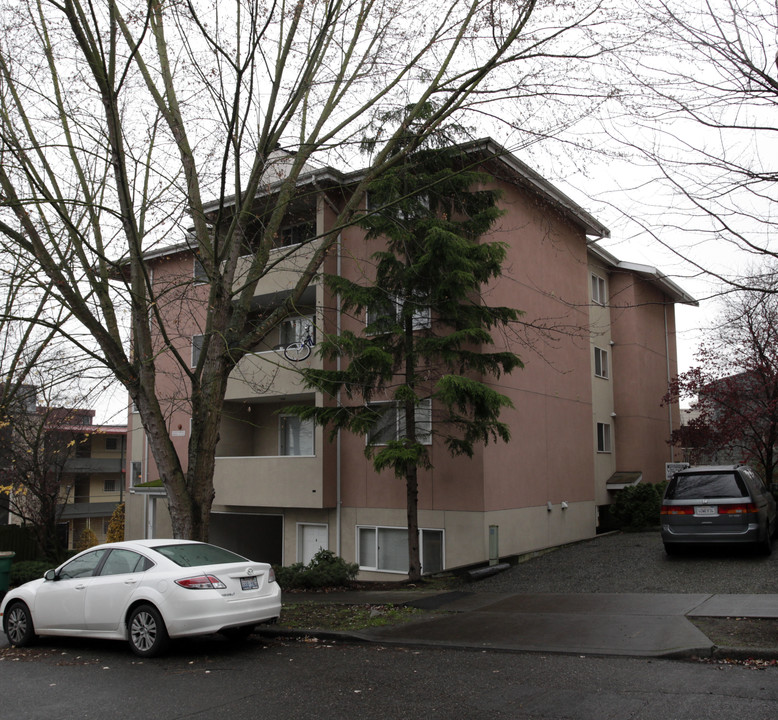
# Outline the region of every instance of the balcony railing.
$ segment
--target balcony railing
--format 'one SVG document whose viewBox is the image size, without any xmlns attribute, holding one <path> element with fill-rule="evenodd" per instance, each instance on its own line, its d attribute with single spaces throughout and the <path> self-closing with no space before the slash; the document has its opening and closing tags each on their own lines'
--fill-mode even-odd
<svg viewBox="0 0 778 720">
<path fill-rule="evenodd" d="M 67 473 L 94 474 L 103 473 L 123 473 L 123 462 L 120 458 L 115 459 L 107 458 L 77 458 L 68 459 L 65 463 L 63 470 Z"/>
<path fill-rule="evenodd" d="M 291 396 L 306 392 L 299 370 L 322 367 L 321 359 L 316 355 L 315 351 L 305 360 L 293 363 L 285 358 L 282 350 L 253 353 L 242 358 L 230 376 L 225 400 L 242 399 L 249 397 Z"/>
<path fill-rule="evenodd" d="M 323 464 L 321 456 L 265 456 L 261 457 L 217 457 L 214 475 L 215 504 L 232 506 L 257 506 L 311 508 L 322 508 L 327 507 L 325 494 Z"/>
</svg>

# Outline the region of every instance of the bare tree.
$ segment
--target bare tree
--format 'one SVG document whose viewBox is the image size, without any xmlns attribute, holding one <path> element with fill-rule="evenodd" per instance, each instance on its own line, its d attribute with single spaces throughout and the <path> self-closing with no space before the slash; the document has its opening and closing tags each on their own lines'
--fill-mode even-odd
<svg viewBox="0 0 778 720">
<path fill-rule="evenodd" d="M 778 10 L 770 0 L 704 0 L 696 4 L 674 0 L 642 0 L 635 5 L 635 24 L 645 31 L 641 39 L 621 53 L 617 77 L 622 111 L 614 109 L 606 131 L 630 152 L 635 178 L 620 177 L 621 188 L 634 198 L 637 209 L 630 216 L 649 235 L 692 266 L 691 274 L 701 273 L 730 289 L 746 287 L 745 268 L 757 258 L 770 259 L 776 256 L 778 180 L 778 126 L 775 121 L 778 104 Z"/>
<path fill-rule="evenodd" d="M 13 0 L 3 5 L 0 41 L 0 235 L 4 253 L 35 269 L 34 281 L 47 287 L 56 306 L 66 309 L 73 321 L 56 326 L 82 353 L 109 370 L 127 390 L 140 416 L 165 487 L 175 536 L 206 539 L 213 494 L 214 458 L 227 380 L 240 358 L 290 313 L 362 199 L 364 188 L 454 118 L 461 122 L 468 111 L 489 117 L 495 99 L 518 98 L 523 112 L 513 118 L 526 143 L 572 125 L 588 112 L 597 92 L 580 93 L 582 69 L 605 50 L 598 34 L 611 38 L 598 0 L 567 6 L 533 0 L 447 0 L 443 3 L 376 0 L 262 3 L 256 0 L 123 3 L 113 0 L 97 5 L 79 0 Z M 314 170 L 351 161 L 360 147 L 370 148 L 370 164 L 338 211 L 331 231 L 296 251 L 309 253 L 291 293 L 259 320 L 249 312 L 257 284 L 275 265 L 270 253 L 291 205 L 311 190 L 300 178 L 316 179 Z M 177 288 L 155 286 L 146 262 L 149 254 L 181 241 L 185 233 L 187 245 L 198 258 L 209 311 L 195 368 L 182 348 L 176 327 L 166 322 L 166 306 L 187 301 L 189 277 Z M 157 375 L 174 370 L 185 386 L 180 398 L 193 418 L 187 458 L 178 458 L 165 423 L 175 399 L 156 396 Z M 250 262 L 240 261 L 250 246 Z"/>
<path fill-rule="evenodd" d="M 82 432 L 75 428 L 80 410 L 36 404 L 37 390 L 34 386 L 24 386 L 16 392 L 14 402 L 2 408 L 2 424 L 0 428 L 0 493 L 10 512 L 20 520 L 22 525 L 32 528 L 41 556 L 60 561 L 66 548 L 60 541 L 59 525 L 71 488 L 63 484 L 67 461 L 78 454 L 79 445 L 86 440 Z"/>
<path fill-rule="evenodd" d="M 752 462 L 766 482 L 773 482 L 778 462 L 776 447 L 778 443 L 778 298 L 775 280 L 767 284 L 758 276 L 745 279 L 748 285 L 763 285 L 763 290 L 738 291 L 727 296 L 723 301 L 723 310 L 716 326 L 708 334 L 697 356 L 697 365 L 681 375 L 674 381 L 669 399 L 693 399 L 694 416 L 690 423 L 675 431 L 673 440 L 690 450 L 692 462 L 732 460 Z"/>
</svg>

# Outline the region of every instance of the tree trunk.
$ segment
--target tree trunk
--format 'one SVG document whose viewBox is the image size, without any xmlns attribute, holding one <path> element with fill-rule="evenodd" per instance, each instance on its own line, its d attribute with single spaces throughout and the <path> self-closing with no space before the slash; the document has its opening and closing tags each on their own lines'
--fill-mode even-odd
<svg viewBox="0 0 778 720">
<path fill-rule="evenodd" d="M 421 566 L 419 548 L 418 507 L 418 478 L 416 466 L 411 466 L 406 473 L 407 502 L 408 545 L 409 561 L 408 577 L 410 582 L 418 582 L 421 578 Z"/>
</svg>

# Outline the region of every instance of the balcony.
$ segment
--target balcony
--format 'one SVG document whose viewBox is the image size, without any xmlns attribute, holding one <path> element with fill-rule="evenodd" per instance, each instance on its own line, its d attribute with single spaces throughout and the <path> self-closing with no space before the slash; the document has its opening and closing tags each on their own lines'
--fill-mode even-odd
<svg viewBox="0 0 778 720">
<path fill-rule="evenodd" d="M 219 505 L 233 506 L 314 508 L 320 509 L 328 506 L 324 488 L 323 460 L 320 454 L 312 456 L 217 457 L 214 475 L 215 503 Z"/>
<path fill-rule="evenodd" d="M 124 473 L 123 462 L 121 458 L 112 459 L 110 458 L 101 458 L 78 457 L 69 459 L 65 462 L 63 470 L 65 473 L 82 474 L 119 473 Z"/>
<path fill-rule="evenodd" d="M 64 505 L 61 514 L 62 521 L 80 518 L 103 517 L 110 517 L 113 513 L 119 503 L 118 499 L 116 502 L 98 502 L 68 503 Z"/>
<path fill-rule="evenodd" d="M 225 400 L 244 400 L 252 398 L 280 396 L 298 396 L 306 392 L 300 374 L 301 370 L 313 368 L 318 369 L 322 367 L 322 361 L 315 353 L 315 349 L 308 358 L 300 362 L 291 362 L 285 358 L 282 350 L 273 350 L 245 355 L 231 374 L 228 382 Z"/>
</svg>

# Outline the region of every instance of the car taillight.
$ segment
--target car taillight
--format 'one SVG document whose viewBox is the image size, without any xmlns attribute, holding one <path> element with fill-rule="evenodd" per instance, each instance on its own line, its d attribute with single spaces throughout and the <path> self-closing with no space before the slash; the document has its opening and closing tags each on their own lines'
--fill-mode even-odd
<svg viewBox="0 0 778 720">
<path fill-rule="evenodd" d="M 694 510 L 693 506 L 681 506 L 663 505 L 661 509 L 660 514 L 665 515 L 694 515 Z"/>
<path fill-rule="evenodd" d="M 275 581 L 275 574 L 273 569 L 271 567 L 268 572 L 268 583 L 276 582 Z"/>
<path fill-rule="evenodd" d="M 181 579 L 175 581 L 176 584 L 186 589 L 192 589 L 196 590 L 203 589 L 223 589 L 227 586 L 215 576 L 211 575 L 202 575 L 199 576 Z"/>
<path fill-rule="evenodd" d="M 719 506 L 719 514 L 736 514 L 757 513 L 758 509 L 755 504 L 751 503 L 746 504 L 728 505 Z"/>
</svg>

